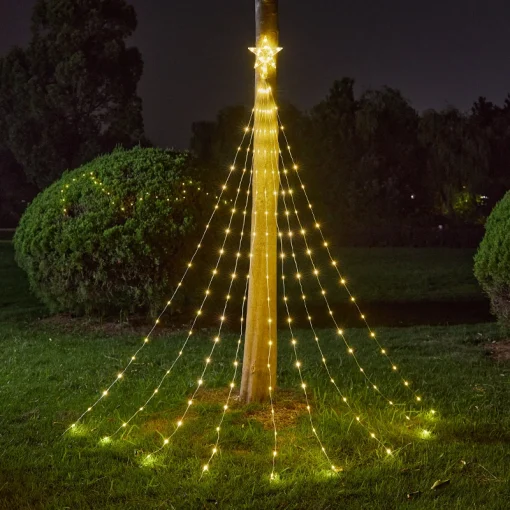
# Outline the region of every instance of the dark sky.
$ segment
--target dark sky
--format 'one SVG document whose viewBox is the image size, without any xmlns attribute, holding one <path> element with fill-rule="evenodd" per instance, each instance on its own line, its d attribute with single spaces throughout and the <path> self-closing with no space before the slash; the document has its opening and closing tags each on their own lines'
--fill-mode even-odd
<svg viewBox="0 0 510 510">
<path fill-rule="evenodd" d="M 359 90 L 386 84 L 400 89 L 417 109 L 440 108 L 450 104 L 466 110 L 477 96 L 483 95 L 500 104 L 510 90 L 510 1 L 503 0 L 280 0 L 280 41 L 284 49 L 279 58 L 279 95 L 302 108 L 308 108 L 324 97 L 333 80 L 345 76 L 355 77 Z M 220 107 L 230 104 L 250 103 L 252 94 L 253 58 L 246 48 L 254 43 L 254 2 L 250 0 L 131 0 L 138 13 L 139 25 L 133 41 L 143 53 L 146 68 L 140 85 L 147 135 L 158 144 L 187 148 L 191 122 L 213 118 Z M 16 44 L 24 44 L 28 41 L 30 12 L 35 0 L 0 0 L 0 55 Z"/>
</svg>

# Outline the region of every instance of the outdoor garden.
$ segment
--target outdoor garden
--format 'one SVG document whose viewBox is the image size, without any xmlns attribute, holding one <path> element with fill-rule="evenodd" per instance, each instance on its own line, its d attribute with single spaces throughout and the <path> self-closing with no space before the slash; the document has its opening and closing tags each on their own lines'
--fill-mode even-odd
<svg viewBox="0 0 510 510">
<path fill-rule="evenodd" d="M 324 99 L 305 112 L 279 97 L 275 69 L 280 56 L 277 0 L 256 0 L 256 45 L 252 48 L 256 84 L 253 104 L 223 107 L 214 121 L 193 122 L 188 150 L 162 148 L 145 136 L 142 102 L 136 90 L 144 68 L 140 51 L 128 45 L 138 24 L 134 7 L 124 0 L 35 0 L 29 45 L 11 49 L 0 61 L 0 509 L 335 509 L 508 509 L 510 498 L 510 190 L 510 99 L 500 107 L 480 96 L 468 114 L 453 108 L 417 112 L 396 88 L 358 90 L 350 77 L 335 81 Z"/>
<path fill-rule="evenodd" d="M 291 338 L 283 315 L 279 318 L 277 386 L 274 403 L 279 449 L 274 479 L 270 481 L 273 430 L 269 402 L 244 404 L 232 397 L 222 422 L 220 442 L 217 431 L 228 394 L 240 338 L 237 311 L 228 312 L 220 346 L 182 427 L 176 429 L 211 347 L 218 323 L 214 301 L 204 308 L 204 322 L 190 339 L 178 369 L 168 377 L 146 409 L 123 429 L 121 424 L 150 397 L 186 339 L 191 317 L 186 315 L 186 298 L 179 305 L 183 309 L 162 317 L 148 344 L 143 343 L 150 326 L 141 314 L 96 313 L 107 306 L 96 294 L 97 283 L 119 302 L 129 303 L 143 285 L 117 279 L 101 281 L 101 271 L 117 271 L 144 280 L 153 269 L 138 264 L 138 273 L 130 271 L 130 258 L 146 244 L 135 237 L 114 236 L 118 225 L 105 230 L 98 227 L 122 212 L 118 195 L 130 190 L 116 185 L 113 199 L 96 188 L 115 182 L 116 173 L 133 167 L 140 158 L 140 149 L 92 162 L 98 175 L 66 188 L 84 169 L 69 173 L 35 201 L 24 217 L 14 240 L 0 242 L 2 407 L 1 411 L 1 508 L 335 508 L 340 502 L 354 508 L 505 508 L 509 494 L 510 369 L 504 331 L 489 315 L 489 304 L 473 273 L 474 250 L 446 248 L 333 248 L 362 309 L 373 309 L 377 337 L 419 394 L 421 402 L 412 402 L 398 378 L 378 356 L 364 326 L 353 319 L 352 304 L 334 279 L 327 280 L 332 308 L 348 325 L 345 335 L 369 375 L 396 402 L 391 406 L 374 391 L 348 356 L 320 303 L 321 294 L 310 287 L 309 305 L 319 325 L 316 331 L 341 395 L 331 386 L 307 322 L 299 320 Z M 185 166 L 182 158 L 148 149 L 143 158 L 145 183 L 157 182 L 162 162 Z M 146 345 L 120 381 L 81 422 L 70 428 L 141 346 Z M 167 198 L 129 212 L 135 224 L 156 222 Z M 311 430 L 307 406 L 312 404 L 314 423 L 336 469 L 331 471 Z M 296 369 L 292 339 L 297 337 L 303 376 L 310 389 L 305 401 Z M 288 297 L 299 316 L 296 283 L 289 282 Z M 199 277 L 192 285 L 187 301 L 196 304 L 195 288 L 204 288 Z M 189 232 L 174 233 L 166 213 L 167 235 L 190 239 Z M 75 215 L 87 206 L 89 211 L 102 206 L 102 214 Z M 203 469 L 214 447 L 219 451 L 204 474 Z M 150 456 L 172 434 L 169 448 Z M 25 268 L 40 299 L 30 291 L 28 277 L 18 264 Z M 224 294 L 227 280 L 220 277 L 218 294 Z M 61 190 L 66 189 L 66 213 L 62 205 Z M 370 429 L 358 426 L 359 415 Z M 76 243 L 70 259 L 68 243 Z M 84 315 L 83 308 L 97 311 Z"/>
</svg>

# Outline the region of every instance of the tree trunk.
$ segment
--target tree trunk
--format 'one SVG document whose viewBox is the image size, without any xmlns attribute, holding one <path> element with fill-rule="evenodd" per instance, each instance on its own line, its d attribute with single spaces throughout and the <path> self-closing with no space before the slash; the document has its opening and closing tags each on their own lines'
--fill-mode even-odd
<svg viewBox="0 0 510 510">
<path fill-rule="evenodd" d="M 254 148 L 253 161 L 251 235 L 251 254 L 244 353 L 241 387 L 241 399 L 246 402 L 259 402 L 268 400 L 271 385 L 273 392 L 276 385 L 277 347 L 277 237 L 276 214 L 277 210 L 278 174 L 279 151 L 278 142 L 278 126 L 274 101 L 272 95 L 276 93 L 276 69 L 270 69 L 266 81 L 261 79 L 257 69 L 255 80 Z M 258 47 L 265 36 L 270 46 L 276 48 L 278 43 L 278 0 L 256 0 L 256 39 Z M 259 88 L 266 83 L 271 86 L 272 93 L 261 92 Z"/>
</svg>

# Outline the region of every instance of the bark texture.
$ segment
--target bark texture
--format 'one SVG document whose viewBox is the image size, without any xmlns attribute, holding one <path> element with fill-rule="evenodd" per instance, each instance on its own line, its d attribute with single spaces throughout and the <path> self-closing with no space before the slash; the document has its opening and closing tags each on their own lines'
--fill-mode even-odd
<svg viewBox="0 0 510 510">
<path fill-rule="evenodd" d="M 272 69 L 267 78 L 267 83 L 271 86 L 272 94 L 259 92 L 263 83 L 256 70 L 255 87 L 255 100 L 252 194 L 251 255 L 246 327 L 241 389 L 241 399 L 246 402 L 261 402 L 269 399 L 269 387 L 276 388 L 277 348 L 277 232 L 276 218 L 279 180 L 278 175 L 279 152 L 278 141 L 278 126 L 274 101 L 272 97 L 276 90 L 276 72 Z M 261 38 L 266 37 L 272 46 L 278 46 L 278 0 L 256 0 L 256 39 L 258 45 Z"/>
</svg>

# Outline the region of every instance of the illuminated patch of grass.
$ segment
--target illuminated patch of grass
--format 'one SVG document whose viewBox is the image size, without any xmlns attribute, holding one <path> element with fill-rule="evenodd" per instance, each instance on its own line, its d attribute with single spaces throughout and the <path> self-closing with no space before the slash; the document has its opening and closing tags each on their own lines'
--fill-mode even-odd
<svg viewBox="0 0 510 510">
<path fill-rule="evenodd" d="M 423 491 L 412 504 L 417 508 L 502 508 L 509 495 L 510 460 L 505 447 L 510 440 L 510 367 L 496 364 L 486 356 L 482 344 L 499 336 L 495 325 L 380 329 L 379 336 L 414 387 L 423 395 L 423 406 L 409 406 L 409 393 L 377 353 L 362 329 L 345 331 L 368 372 L 396 402 L 391 408 L 365 382 L 331 330 L 320 330 L 321 341 L 339 386 L 385 445 L 384 449 L 363 429 L 327 380 L 315 344 L 307 331 L 296 331 L 304 374 L 310 393 L 315 427 L 337 471 L 333 472 L 311 431 L 287 334 L 280 332 L 279 387 L 276 397 L 278 448 L 275 480 L 271 481 L 272 432 L 268 405 L 243 406 L 233 401 L 222 425 L 219 448 L 204 476 L 202 471 L 215 443 L 217 426 L 230 378 L 236 335 L 226 335 L 211 366 L 203 388 L 184 423 L 165 447 L 148 458 L 174 431 L 203 363 L 213 332 L 205 331 L 193 338 L 179 368 L 167 381 L 149 407 L 116 436 L 111 435 L 148 396 L 176 353 L 184 336 L 179 333 L 157 338 L 105 400 L 62 438 L 61 434 L 87 408 L 141 341 L 135 336 L 118 337 L 52 332 L 3 324 L 0 328 L 3 348 L 0 353 L 2 400 L 0 424 L 0 508 L 92 507 L 97 508 L 152 508 L 164 503 L 170 508 L 194 508 L 217 504 L 223 508 L 323 508 L 341 506 L 352 508 L 395 508 L 405 504 L 408 492 Z M 428 490 L 437 479 L 451 479 L 450 485 L 439 491 Z"/>
</svg>

